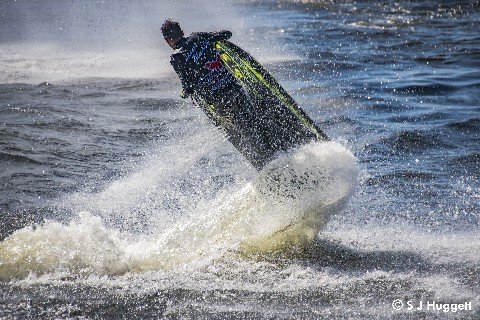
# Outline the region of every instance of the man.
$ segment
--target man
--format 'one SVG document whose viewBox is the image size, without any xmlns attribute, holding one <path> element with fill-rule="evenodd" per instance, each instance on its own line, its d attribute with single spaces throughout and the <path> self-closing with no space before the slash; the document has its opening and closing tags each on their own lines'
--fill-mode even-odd
<svg viewBox="0 0 480 320">
<path fill-rule="evenodd" d="M 210 33 L 194 33 L 186 38 L 178 22 L 166 20 L 161 29 L 164 37 L 169 46 L 175 50 L 171 57 L 171 64 L 181 80 L 183 88 L 181 96 L 185 98 L 190 96 L 200 105 L 204 107 L 205 111 L 215 124 L 225 132 L 230 142 L 259 170 L 267 163 L 273 159 L 277 152 L 287 150 L 293 147 L 315 139 L 315 135 L 303 126 L 288 109 L 279 105 L 275 107 L 275 97 L 252 98 L 250 94 L 226 67 L 220 58 L 220 54 L 214 45 L 217 41 L 229 39 L 233 34 L 229 31 L 222 31 Z"/>
<path fill-rule="evenodd" d="M 188 37 L 184 37 L 183 31 L 178 23 L 170 20 L 166 20 L 162 27 L 162 32 L 166 41 L 171 48 L 175 50 L 171 57 L 171 63 L 180 78 L 183 88 L 182 97 L 188 97 L 197 91 L 211 102 L 216 98 L 224 96 L 223 91 L 235 83 L 235 78 L 232 76 L 221 62 L 219 54 L 214 45 L 215 41 L 229 39 L 233 34 L 229 31 L 221 31 L 213 33 L 194 33 Z"/>
</svg>

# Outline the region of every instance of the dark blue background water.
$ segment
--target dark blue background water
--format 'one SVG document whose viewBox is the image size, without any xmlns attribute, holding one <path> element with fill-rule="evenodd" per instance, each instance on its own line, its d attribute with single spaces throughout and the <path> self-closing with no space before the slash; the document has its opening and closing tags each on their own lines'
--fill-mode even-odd
<svg viewBox="0 0 480 320">
<path fill-rule="evenodd" d="M 397 312 L 390 307 L 393 299 L 453 302 L 473 301 L 475 310 L 456 314 L 459 318 L 478 317 L 480 256 L 479 238 L 480 164 L 480 13 L 478 1 L 433 2 L 421 1 L 375 2 L 347 1 L 295 3 L 284 1 L 224 4 L 233 20 L 221 20 L 221 27 L 234 30 L 239 43 L 259 58 L 329 136 L 345 145 L 356 155 L 362 171 L 356 194 L 318 237 L 317 244 L 298 257 L 280 261 L 259 261 L 240 258 L 221 260 L 191 273 L 160 273 L 146 276 L 127 275 L 95 279 L 67 271 L 65 275 L 23 280 L 11 279 L 2 286 L 1 317 L 71 316 L 106 317 L 169 315 L 174 317 L 242 318 L 441 318 L 453 315 L 435 311 Z M 0 202 L 2 239 L 19 229 L 48 218 L 66 223 L 77 215 L 77 207 L 63 205 L 63 198 L 78 193 L 94 194 L 109 187 L 125 175 L 143 171 L 143 163 L 156 155 L 151 151 L 188 139 L 192 132 L 201 137 L 190 173 L 173 179 L 160 204 L 119 216 L 123 227 L 141 233 L 149 228 L 144 216 L 162 206 L 179 215 L 208 183 L 208 190 L 221 190 L 256 174 L 227 143 L 210 138 L 208 122 L 189 103 L 178 98 L 178 79 L 168 71 L 159 70 L 159 77 L 128 77 L 128 70 L 118 77 L 116 64 L 100 78 L 94 77 L 116 55 L 90 56 L 86 54 L 36 58 L 22 52 L 36 41 L 61 43 L 62 35 L 55 35 L 56 24 L 42 23 L 44 34 L 31 33 L 27 23 L 22 27 L 10 27 L 3 37 L 1 65 L 4 73 L 0 87 Z M 48 7 L 35 16 L 27 5 L 8 4 L 18 17 L 48 17 Z M 70 69 L 67 80 L 47 71 L 55 68 Z M 149 8 L 146 20 L 154 20 L 155 6 L 146 2 L 139 8 Z M 189 27 L 202 27 L 202 19 L 192 16 Z M 110 18 L 109 27 L 121 26 L 121 19 Z M 87 67 L 86 78 L 73 73 Z M 153 44 L 149 49 L 167 52 L 165 48 Z M 173 166 L 181 158 L 178 154 L 170 158 Z M 81 28 L 81 15 L 71 29 Z M 65 41 L 68 54 L 76 47 Z M 110 35 L 102 25 L 101 38 Z M 214 143 L 210 151 L 199 145 Z M 91 12 L 95 4 L 84 2 Z M 128 14 L 116 8 L 115 15 Z M 97 17 L 93 12 L 92 29 Z M 168 68 L 168 62 L 158 67 Z"/>
</svg>

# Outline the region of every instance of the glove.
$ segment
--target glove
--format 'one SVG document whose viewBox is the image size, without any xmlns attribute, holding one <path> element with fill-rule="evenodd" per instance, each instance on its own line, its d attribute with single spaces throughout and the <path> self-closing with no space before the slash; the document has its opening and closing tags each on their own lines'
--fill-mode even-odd
<svg viewBox="0 0 480 320">
<path fill-rule="evenodd" d="M 195 92 L 190 88 L 183 88 L 180 94 L 180 96 L 182 99 L 186 99 L 187 98 Z"/>
</svg>

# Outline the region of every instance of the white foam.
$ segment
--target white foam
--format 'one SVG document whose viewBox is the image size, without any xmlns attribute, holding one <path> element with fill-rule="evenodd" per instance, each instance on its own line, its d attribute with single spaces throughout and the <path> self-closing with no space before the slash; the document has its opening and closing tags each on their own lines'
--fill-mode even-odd
<svg viewBox="0 0 480 320">
<path fill-rule="evenodd" d="M 135 78 L 152 78 L 173 75 L 169 62 L 169 58 L 166 52 L 153 49 L 141 49 L 135 48 L 128 50 L 112 50 L 100 52 L 91 51 L 77 52 L 71 52 L 53 44 L 38 44 L 31 43 L 19 45 L 5 44 L 0 46 L 0 82 L 5 83 L 25 82 L 30 83 L 35 83 L 43 81 L 60 81 L 92 77 Z"/>
<path fill-rule="evenodd" d="M 48 221 L 34 228 L 28 227 L 18 230 L 0 244 L 0 279 L 4 280 L 13 277 L 25 277 L 30 273 L 39 274 L 66 271 L 78 274 L 86 273 L 113 274 L 122 271 L 125 266 L 123 251 L 125 244 L 116 231 L 105 228 L 101 220 L 86 213 L 79 213 L 78 218 L 65 225 L 52 221 Z"/>
<path fill-rule="evenodd" d="M 28 227 L 15 232 L 0 244 L 0 278 L 26 277 L 29 273 L 39 274 L 67 271 L 76 274 L 89 274 L 108 275 L 129 272 L 168 270 L 182 268 L 197 269 L 232 251 L 238 251 L 244 243 L 248 242 L 250 250 L 263 250 L 267 239 L 267 249 L 278 248 L 278 239 L 269 239 L 272 235 L 301 220 L 303 215 L 312 213 L 311 208 L 321 209 L 324 205 L 342 201 L 350 194 L 356 178 L 356 159 L 343 147 L 336 142 L 310 144 L 300 148 L 294 153 L 278 160 L 269 166 L 284 169 L 283 178 L 291 179 L 295 177 L 302 177 L 303 188 L 283 188 L 280 180 L 281 193 L 267 189 L 268 170 L 249 182 L 243 182 L 221 192 L 212 200 L 200 200 L 190 213 L 177 218 L 171 225 L 157 225 L 157 230 L 151 230 L 146 234 L 134 233 L 105 224 L 100 217 L 82 211 L 77 218 L 66 224 L 50 221 L 34 228 Z M 159 173 L 148 176 L 149 171 L 139 171 L 110 185 L 102 192 L 83 199 L 97 206 L 128 220 L 132 214 L 151 214 L 152 208 L 139 206 L 133 213 L 128 203 L 138 200 L 159 180 L 163 179 Z M 322 224 L 328 219 L 328 214 L 318 209 Z M 110 197 L 115 209 L 104 207 Z M 138 189 L 136 195 L 130 198 L 128 190 Z M 294 232 L 302 234 L 303 226 Z M 181 165 L 176 165 L 175 172 L 180 170 Z M 77 210 L 81 201 L 74 205 Z M 112 216 L 106 215 L 107 222 Z"/>
</svg>

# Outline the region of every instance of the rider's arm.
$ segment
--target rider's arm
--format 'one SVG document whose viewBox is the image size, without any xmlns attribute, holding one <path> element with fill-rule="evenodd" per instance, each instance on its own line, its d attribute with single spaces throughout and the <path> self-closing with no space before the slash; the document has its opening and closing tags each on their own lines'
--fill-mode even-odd
<svg viewBox="0 0 480 320">
<path fill-rule="evenodd" d="M 182 98 L 186 98 L 194 93 L 193 83 L 190 81 L 191 75 L 190 76 L 191 71 L 187 65 L 186 65 L 185 61 L 181 55 L 177 55 L 173 54 L 170 62 L 179 77 L 182 84 L 182 91 L 180 95 Z"/>
<path fill-rule="evenodd" d="M 207 38 L 211 41 L 227 40 L 228 39 L 232 37 L 232 32 L 231 32 L 227 30 L 220 30 L 222 31 L 212 32 L 207 32 L 197 33 L 198 35 L 203 36 Z"/>
</svg>

